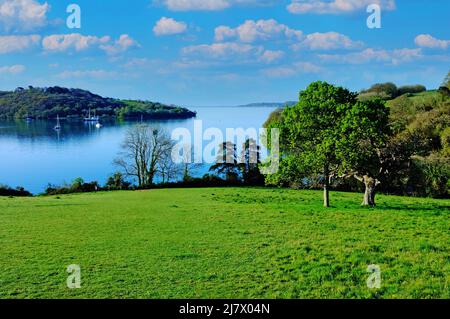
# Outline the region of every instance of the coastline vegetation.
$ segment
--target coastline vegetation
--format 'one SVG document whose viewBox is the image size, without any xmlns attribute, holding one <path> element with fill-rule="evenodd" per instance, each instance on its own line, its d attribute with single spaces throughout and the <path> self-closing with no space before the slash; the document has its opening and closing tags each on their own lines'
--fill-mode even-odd
<svg viewBox="0 0 450 319">
<path fill-rule="evenodd" d="M 24 119 L 28 118 L 35 119 L 54 119 L 58 116 L 70 120 L 83 120 L 91 111 L 91 115 L 95 114 L 101 118 L 132 119 L 138 120 L 142 119 L 146 120 L 153 119 L 184 119 L 196 117 L 196 113 L 185 108 L 177 106 L 173 106 L 147 101 L 123 100 L 111 98 L 105 98 L 85 90 L 59 87 L 37 88 L 31 86 L 27 88 L 20 87 L 13 91 L 0 91 L 0 119 Z"/>
</svg>

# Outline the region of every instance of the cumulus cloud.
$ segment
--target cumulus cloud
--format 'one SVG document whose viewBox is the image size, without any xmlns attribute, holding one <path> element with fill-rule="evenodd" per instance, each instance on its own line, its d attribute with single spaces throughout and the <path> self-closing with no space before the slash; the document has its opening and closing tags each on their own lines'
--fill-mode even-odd
<svg viewBox="0 0 450 319">
<path fill-rule="evenodd" d="M 18 74 L 24 72 L 26 68 L 25 67 L 24 65 L 14 65 L 10 66 L 0 66 L 0 74 Z"/>
<path fill-rule="evenodd" d="M 423 57 L 421 49 L 411 49 L 407 48 L 391 50 L 378 50 L 371 48 L 369 48 L 362 51 L 346 54 L 325 54 L 319 55 L 319 58 L 325 62 L 339 63 L 348 64 L 355 64 L 378 63 L 382 62 L 396 65 L 405 62 L 409 62 L 417 60 Z"/>
<path fill-rule="evenodd" d="M 365 10 L 367 6 L 372 4 L 376 4 L 380 5 L 382 9 L 387 10 L 394 10 L 396 6 L 395 0 L 333 0 L 329 1 L 317 0 L 292 0 L 291 4 L 287 6 L 288 11 L 294 14 L 304 14 L 308 13 L 321 14 L 334 14 L 351 13 L 357 11 Z"/>
<path fill-rule="evenodd" d="M 307 35 L 301 43 L 295 44 L 291 47 L 295 50 L 299 50 L 303 48 L 307 48 L 311 50 L 322 50 L 345 49 L 355 49 L 363 47 L 363 43 L 359 41 L 355 41 L 351 40 L 348 36 L 335 32 L 329 32 L 327 33 L 314 33 Z"/>
<path fill-rule="evenodd" d="M 272 50 L 267 50 L 263 52 L 259 59 L 260 59 L 260 61 L 267 63 L 271 63 L 276 61 L 280 59 L 284 56 L 285 53 L 283 51 L 279 50 L 274 51 Z"/>
<path fill-rule="evenodd" d="M 302 31 L 289 28 L 288 26 L 279 23 L 273 19 L 261 20 L 256 21 L 252 20 L 247 20 L 242 24 L 235 28 L 231 28 L 228 26 L 220 26 L 215 29 L 215 41 L 223 41 L 232 38 L 236 38 L 243 42 L 251 43 L 257 40 L 268 40 L 282 37 L 284 38 L 300 40 L 302 37 Z"/>
<path fill-rule="evenodd" d="M 217 11 L 221 10 L 226 9 L 235 5 L 247 5 L 262 6 L 271 4 L 275 2 L 274 0 L 160 0 L 154 2 L 161 3 L 166 6 L 169 10 L 176 11 Z"/>
<path fill-rule="evenodd" d="M 30 35 L 26 36 L 0 36 L 0 54 L 4 54 L 11 53 L 20 52 L 35 46 L 39 45 L 41 37 L 38 35 Z"/>
<path fill-rule="evenodd" d="M 420 34 L 422 35 L 418 35 L 415 39 L 415 43 L 420 47 L 429 48 L 448 49 L 446 48 L 450 46 L 450 40 L 442 40 L 435 38 L 432 36 L 428 34 Z"/>
<path fill-rule="evenodd" d="M 183 22 L 179 22 L 171 18 L 163 17 L 156 23 L 156 24 L 153 29 L 154 34 L 158 36 L 171 35 L 180 34 L 186 32 L 187 28 L 187 24 Z"/>
<path fill-rule="evenodd" d="M 50 52 L 57 52 L 74 51 L 79 52 L 94 48 L 98 48 L 111 55 L 122 53 L 134 47 L 139 47 L 139 44 L 127 34 L 121 35 L 118 40 L 112 41 L 111 36 L 106 36 L 100 37 L 87 35 L 87 36 L 76 33 L 66 34 L 51 35 L 44 38 L 42 42 L 42 45 L 45 51 Z"/>
<path fill-rule="evenodd" d="M 127 34 L 124 34 L 119 37 L 120 38 L 113 43 L 115 44 L 101 45 L 99 47 L 110 55 L 116 55 L 127 51 L 132 48 L 140 47 L 139 43 L 132 38 Z"/>
<path fill-rule="evenodd" d="M 47 18 L 47 14 L 50 9 L 50 5 L 46 2 L 41 4 L 40 2 L 33 0 L 0 0 L 0 25 L 7 31 L 28 31 L 45 26 L 48 23 Z"/>
<path fill-rule="evenodd" d="M 44 38 L 42 43 L 44 50 L 52 52 L 63 52 L 69 50 L 82 51 L 102 44 L 106 44 L 112 39 L 108 36 L 101 37 L 91 36 L 86 36 L 76 33 L 66 34 L 51 35 Z"/>
</svg>

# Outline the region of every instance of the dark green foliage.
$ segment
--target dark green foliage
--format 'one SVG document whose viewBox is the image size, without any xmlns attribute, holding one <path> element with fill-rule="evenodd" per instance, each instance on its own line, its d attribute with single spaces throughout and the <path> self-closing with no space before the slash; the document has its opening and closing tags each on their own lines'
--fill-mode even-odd
<svg viewBox="0 0 450 319">
<path fill-rule="evenodd" d="M 400 96 L 406 94 L 414 94 L 424 92 L 427 90 L 425 86 L 421 85 L 406 85 L 408 86 L 403 86 L 398 88 L 398 90 L 397 95 Z"/>
<path fill-rule="evenodd" d="M 105 188 L 109 190 L 126 190 L 130 188 L 131 184 L 132 183 L 127 182 L 124 177 L 122 173 L 118 172 L 115 173 L 109 177 L 106 183 Z"/>
<path fill-rule="evenodd" d="M 44 195 L 72 194 L 70 193 L 87 193 L 96 192 L 102 189 L 96 181 L 88 183 L 84 182 L 83 178 L 76 178 L 71 185 L 57 186 L 49 185 L 45 191 Z"/>
<path fill-rule="evenodd" d="M 428 158 L 418 158 L 412 161 L 409 178 L 407 191 L 412 195 L 421 196 L 427 196 L 435 198 L 448 198 L 450 195 L 450 165 L 447 159 L 432 156 Z"/>
<path fill-rule="evenodd" d="M 376 96 L 387 100 L 392 99 L 398 96 L 398 89 L 396 85 L 393 83 L 390 82 L 386 83 L 379 83 L 372 86 L 369 89 L 361 91 L 361 95 L 364 96 Z"/>
<path fill-rule="evenodd" d="M 237 148 L 235 144 L 230 142 L 225 142 L 220 145 L 218 154 L 217 155 L 217 159 L 215 164 L 211 166 L 210 171 L 215 172 L 220 176 L 224 176 L 227 181 L 231 182 L 235 182 L 239 181 L 239 168 L 237 154 Z"/>
<path fill-rule="evenodd" d="M 0 185 L 0 196 L 22 197 L 28 197 L 33 195 L 22 187 L 17 187 L 16 189 L 12 189 L 11 187 L 4 185 Z"/>
<path fill-rule="evenodd" d="M 315 175 L 329 176 L 337 171 L 337 167 L 340 162 L 335 154 L 340 140 L 342 122 L 348 111 L 356 101 L 356 95 L 343 88 L 334 86 L 323 82 L 311 83 L 306 90 L 300 93 L 300 99 L 297 105 L 287 108 L 280 114 L 273 114 L 268 123 L 268 128 L 279 128 L 281 135 L 280 146 L 282 153 L 281 169 L 279 173 L 269 177 L 268 183 L 272 183 L 271 179 L 275 179 L 276 184 L 295 183 L 302 183 L 303 178 Z"/>
<path fill-rule="evenodd" d="M 264 177 L 261 173 L 259 167 L 261 163 L 261 148 L 254 139 L 247 139 L 244 144 L 242 148 L 241 162 L 239 166 L 243 180 L 246 185 L 254 185 L 252 186 L 260 185 L 264 185 Z"/>
<path fill-rule="evenodd" d="M 405 94 L 414 94 L 424 92 L 426 91 L 426 87 L 422 85 L 406 85 L 401 87 L 397 87 L 394 83 L 389 82 L 387 83 L 379 83 L 372 86 L 369 89 L 361 91 L 359 97 L 360 100 L 366 100 L 375 97 L 381 98 L 385 100 L 390 100 Z"/>
<path fill-rule="evenodd" d="M 196 114 L 184 108 L 145 101 L 120 100 L 111 98 L 105 98 L 87 91 L 79 89 L 71 89 L 59 87 L 39 88 L 30 87 L 27 89 L 19 88 L 12 92 L 0 92 L 0 118 L 22 118 L 29 117 L 37 119 L 52 119 L 58 116 L 73 119 L 81 119 L 87 115 L 89 111 L 94 112 L 99 116 L 104 117 L 114 117 L 132 119 L 157 119 L 188 118 L 195 117 Z"/>
<path fill-rule="evenodd" d="M 381 183 L 377 188 L 383 192 L 405 195 L 448 197 L 450 186 L 448 173 L 450 169 L 450 97 L 441 91 L 411 92 L 424 90 L 422 86 L 405 87 L 396 90 L 407 93 L 384 103 L 380 99 L 395 91 L 392 83 L 374 85 L 368 94 L 376 93 L 369 98 L 358 97 L 359 102 L 348 108 L 339 108 L 348 114 L 339 121 L 335 121 L 332 125 L 344 129 L 335 139 L 336 143 L 329 142 L 337 159 L 336 164 L 338 175 L 348 177 L 350 171 L 374 177 Z M 278 111 L 272 113 L 265 126 L 269 128 L 278 127 L 282 129 L 281 134 L 282 159 L 279 173 L 266 177 L 266 184 L 288 186 L 298 188 L 317 188 L 321 182 L 321 173 L 317 171 L 306 171 L 310 159 L 295 155 L 302 153 L 315 138 L 321 140 L 322 132 L 319 125 L 311 126 L 310 142 L 303 143 L 309 129 L 299 129 L 305 118 L 312 118 L 312 123 L 323 117 L 324 113 L 329 115 L 333 112 L 322 112 L 318 109 L 311 113 L 306 109 L 294 111 L 298 106 Z M 342 190 L 357 191 L 360 187 L 350 179 L 334 179 L 334 186 Z M 311 156 L 313 161 L 317 161 L 321 156 Z M 315 88 L 316 94 L 320 94 L 320 88 Z M 335 103 L 337 110 L 340 103 Z"/>
</svg>

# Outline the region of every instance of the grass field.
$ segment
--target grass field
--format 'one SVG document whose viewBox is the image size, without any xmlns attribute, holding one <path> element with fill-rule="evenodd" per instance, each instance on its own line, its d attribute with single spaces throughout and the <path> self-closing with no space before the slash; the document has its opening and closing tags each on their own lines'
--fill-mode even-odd
<svg viewBox="0 0 450 319">
<path fill-rule="evenodd" d="M 33 198 L 0 198 L 0 298 L 433 298 L 450 298 L 450 201 L 379 196 L 377 209 L 360 208 L 361 194 L 332 193 L 332 209 L 322 209 L 321 192 L 245 188 L 241 189 L 191 189 L 118 192 Z M 66 267 L 71 264 L 81 265 L 82 289 L 66 288 Z M 381 289 L 375 290 L 366 287 L 368 264 L 380 265 L 382 273 Z"/>
</svg>

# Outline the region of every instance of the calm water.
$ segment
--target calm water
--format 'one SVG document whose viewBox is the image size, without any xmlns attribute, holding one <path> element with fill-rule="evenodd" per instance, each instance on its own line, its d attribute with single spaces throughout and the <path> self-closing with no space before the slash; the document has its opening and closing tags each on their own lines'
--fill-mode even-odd
<svg viewBox="0 0 450 319">
<path fill-rule="evenodd" d="M 105 123 L 101 129 L 82 123 L 69 123 L 62 121 L 62 129 L 59 133 L 53 130 L 55 123 L 46 121 L 34 121 L 30 123 L 23 121 L 0 121 L 0 184 L 6 184 L 13 187 L 22 186 L 34 193 L 42 192 L 49 183 L 59 185 L 70 182 L 77 177 L 81 177 L 87 181 L 95 180 L 104 183 L 108 175 L 117 170 L 112 163 L 120 150 L 120 146 L 128 128 L 137 123 Z M 222 130 L 225 136 L 225 128 L 260 128 L 274 108 L 262 107 L 241 108 L 235 107 L 202 107 L 195 110 L 199 113 L 195 120 L 202 120 L 204 130 L 210 127 L 216 127 Z M 182 121 L 159 121 L 158 124 L 170 132 L 174 128 L 183 127 L 193 131 L 194 119 Z"/>
</svg>

